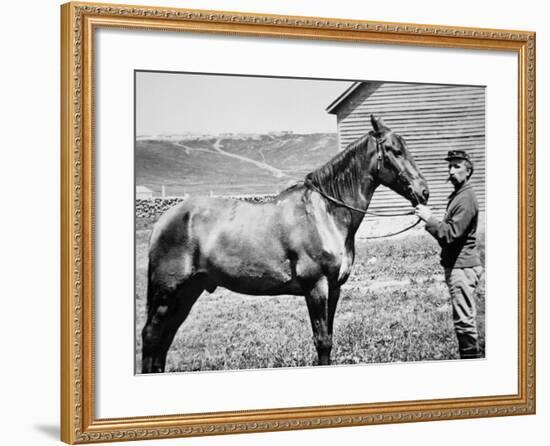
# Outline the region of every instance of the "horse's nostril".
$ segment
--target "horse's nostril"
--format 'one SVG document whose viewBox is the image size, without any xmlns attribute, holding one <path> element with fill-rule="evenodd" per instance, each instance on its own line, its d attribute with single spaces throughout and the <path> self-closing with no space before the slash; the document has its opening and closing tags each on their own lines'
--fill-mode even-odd
<svg viewBox="0 0 550 446">
<path fill-rule="evenodd" d="M 424 189 L 422 193 L 422 195 L 426 202 L 427 202 L 429 197 L 429 193 L 428 189 Z"/>
</svg>

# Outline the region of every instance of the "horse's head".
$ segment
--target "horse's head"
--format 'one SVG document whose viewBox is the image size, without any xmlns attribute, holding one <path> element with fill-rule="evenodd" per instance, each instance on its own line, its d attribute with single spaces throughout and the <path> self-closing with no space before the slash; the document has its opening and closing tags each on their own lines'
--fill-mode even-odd
<svg viewBox="0 0 550 446">
<path fill-rule="evenodd" d="M 419 203 L 424 204 L 428 202 L 429 193 L 427 183 L 407 148 L 406 144 L 402 137 L 396 134 L 388 127 L 383 123 L 382 119 L 371 115 L 371 122 L 374 130 L 370 133 L 374 138 L 376 146 L 376 156 L 375 158 L 378 181 L 382 184 L 390 188 L 410 201 L 414 207 Z"/>
</svg>

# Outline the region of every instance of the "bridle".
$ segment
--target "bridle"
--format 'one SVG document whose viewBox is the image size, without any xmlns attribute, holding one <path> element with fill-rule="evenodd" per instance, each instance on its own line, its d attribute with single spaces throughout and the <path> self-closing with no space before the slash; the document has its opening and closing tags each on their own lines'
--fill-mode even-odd
<svg viewBox="0 0 550 446">
<path fill-rule="evenodd" d="M 377 162 L 376 173 L 379 173 L 382 165 L 385 158 L 385 153 L 383 149 L 383 143 L 385 143 L 388 138 L 393 132 L 389 131 L 384 137 L 385 138 L 379 138 L 375 137 L 376 144 L 377 158 Z"/>
<path fill-rule="evenodd" d="M 317 187 L 310 181 L 306 181 L 304 184 L 321 195 L 328 200 L 338 205 L 363 214 L 381 217 L 392 217 L 414 215 L 414 211 L 409 211 L 402 213 L 386 214 L 382 214 L 355 207 L 331 196 Z M 383 136 L 383 138 L 379 138 L 375 136 L 377 156 L 376 169 L 376 174 L 378 174 L 385 161 L 389 161 L 384 150 L 383 145 L 386 141 L 394 132 L 390 131 Z M 397 232 L 386 234 L 381 236 L 367 237 L 367 239 L 374 239 L 388 237 L 402 233 L 416 226 L 422 221 L 419 217 L 415 223 Z M 395 169 L 398 171 L 398 179 L 407 181 L 403 173 L 399 169 Z"/>
<path fill-rule="evenodd" d="M 391 217 L 413 215 L 415 211 L 407 211 L 406 213 L 386 214 L 381 214 L 363 209 L 361 209 L 346 203 L 329 195 L 309 181 L 304 183 L 310 188 L 314 190 L 330 201 L 341 206 L 348 208 L 348 209 L 368 215 L 384 217 Z M 390 131 L 382 138 L 375 137 L 376 143 L 377 158 L 376 169 L 376 174 L 378 174 L 384 162 L 388 160 L 384 150 L 383 145 L 386 141 L 394 132 Z M 398 179 L 407 181 L 404 174 L 400 171 L 398 171 Z"/>
<path fill-rule="evenodd" d="M 383 145 L 389 137 L 393 135 L 393 131 L 390 131 L 385 134 L 383 138 L 375 138 L 376 142 L 377 158 L 377 164 L 376 173 L 379 174 L 381 167 L 384 163 L 384 161 L 392 163 L 387 156 L 385 151 Z M 394 169 L 397 171 L 397 175 L 399 180 L 404 183 L 408 183 L 409 190 L 411 188 L 410 184 L 407 179 L 403 173 L 400 169 Z"/>
</svg>

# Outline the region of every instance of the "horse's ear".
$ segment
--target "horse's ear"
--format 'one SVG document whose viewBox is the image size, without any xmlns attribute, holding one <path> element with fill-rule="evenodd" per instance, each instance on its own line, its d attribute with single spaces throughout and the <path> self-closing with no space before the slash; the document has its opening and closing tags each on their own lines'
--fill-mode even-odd
<svg viewBox="0 0 550 446">
<path fill-rule="evenodd" d="M 374 130 L 377 134 L 382 134 L 390 130 L 385 124 L 383 120 L 381 117 L 377 117 L 373 114 L 372 113 L 370 117 L 371 119 L 371 123 Z"/>
</svg>

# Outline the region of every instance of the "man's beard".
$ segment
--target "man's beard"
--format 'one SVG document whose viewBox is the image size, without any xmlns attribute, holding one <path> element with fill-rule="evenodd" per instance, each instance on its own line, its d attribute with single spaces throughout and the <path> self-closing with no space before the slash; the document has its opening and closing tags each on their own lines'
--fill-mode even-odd
<svg viewBox="0 0 550 446">
<path fill-rule="evenodd" d="M 461 183 L 454 177 L 450 175 L 449 176 L 446 181 L 449 182 L 453 183 L 452 184 L 455 188 L 459 187 L 462 183 Z"/>
</svg>

